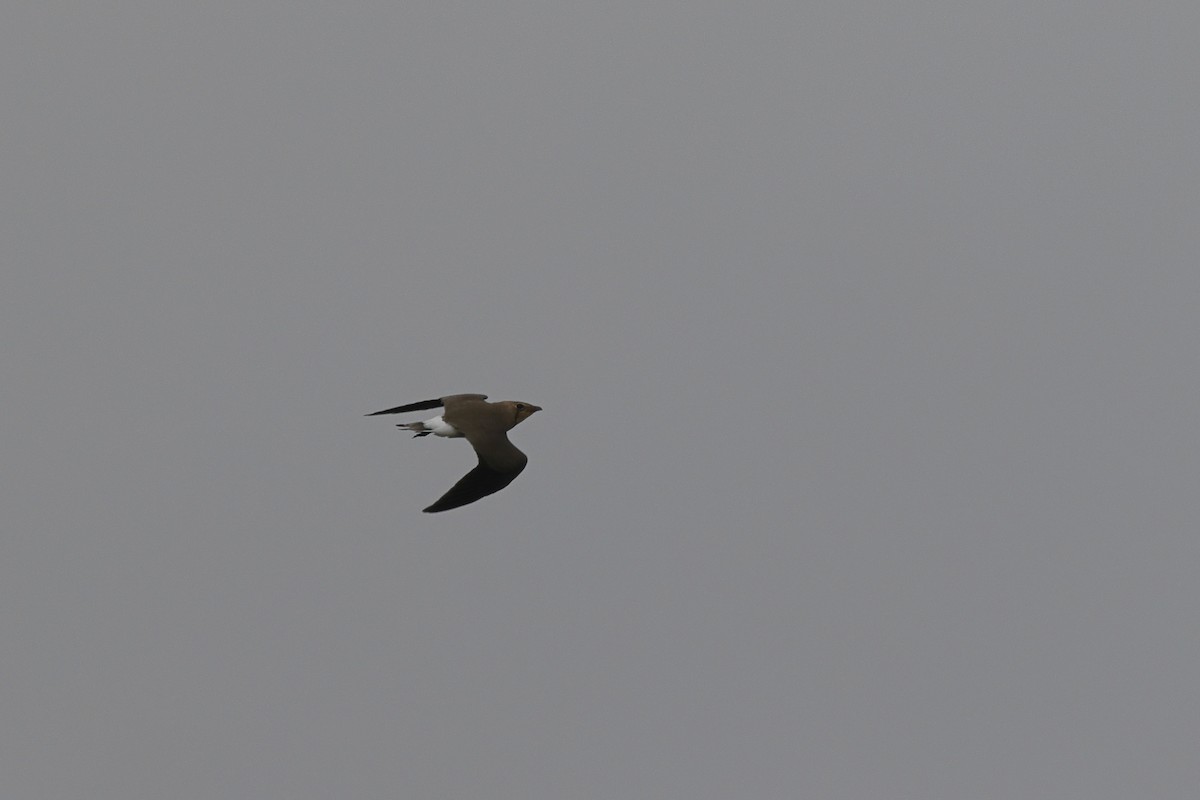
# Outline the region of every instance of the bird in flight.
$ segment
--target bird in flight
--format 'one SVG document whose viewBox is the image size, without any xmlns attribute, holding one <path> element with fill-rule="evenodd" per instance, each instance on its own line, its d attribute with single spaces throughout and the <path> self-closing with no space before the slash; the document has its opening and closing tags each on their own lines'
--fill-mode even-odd
<svg viewBox="0 0 1200 800">
<path fill-rule="evenodd" d="M 528 461 L 527 456 L 511 443 L 506 433 L 535 412 L 542 410 L 539 406 L 517 401 L 486 402 L 486 394 L 460 394 L 409 404 L 373 413 L 366 416 L 402 413 L 439 408 L 445 409 L 442 414 L 423 421 L 399 424 L 399 428 L 414 432 L 414 438 L 431 434 L 449 438 L 466 438 L 475 450 L 480 462 L 436 502 L 423 510 L 427 513 L 434 513 L 466 505 L 503 489 L 522 472 Z"/>
</svg>

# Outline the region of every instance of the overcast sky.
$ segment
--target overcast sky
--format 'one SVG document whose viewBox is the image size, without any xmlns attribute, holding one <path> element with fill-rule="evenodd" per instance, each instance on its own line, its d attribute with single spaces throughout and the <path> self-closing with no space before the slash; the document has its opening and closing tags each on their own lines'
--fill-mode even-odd
<svg viewBox="0 0 1200 800">
<path fill-rule="evenodd" d="M 0 259 L 0 493 L 0 795 L 23 800 L 314 800 L 327 798 L 976 800 L 1186 798 L 1200 786 L 1200 147 L 1200 8 L 1189 2 L 504 2 L 155 2 L 15 3 L 0 14 Z M 371 411 L 463 391 L 544 406 L 511 434 L 530 465 L 504 492 L 442 515 L 420 513 L 475 463 L 464 441 L 408 438 Z"/>
</svg>

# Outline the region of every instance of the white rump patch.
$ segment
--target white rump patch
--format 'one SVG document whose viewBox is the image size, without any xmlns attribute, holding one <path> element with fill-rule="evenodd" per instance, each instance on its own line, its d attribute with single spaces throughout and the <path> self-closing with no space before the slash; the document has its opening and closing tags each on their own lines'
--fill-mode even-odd
<svg viewBox="0 0 1200 800">
<path fill-rule="evenodd" d="M 462 434 L 450 424 L 446 423 L 441 415 L 422 422 L 424 429 L 438 436 L 450 438 L 462 437 Z"/>
</svg>

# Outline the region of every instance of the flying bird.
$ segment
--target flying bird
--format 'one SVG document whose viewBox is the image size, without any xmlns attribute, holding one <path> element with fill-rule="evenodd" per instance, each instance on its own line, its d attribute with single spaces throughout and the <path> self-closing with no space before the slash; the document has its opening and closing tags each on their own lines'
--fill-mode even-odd
<svg viewBox="0 0 1200 800">
<path fill-rule="evenodd" d="M 434 513 L 466 505 L 503 489 L 522 472 L 528 461 L 527 456 L 511 443 L 505 433 L 542 408 L 538 406 L 518 401 L 485 402 L 488 396 L 480 394 L 459 394 L 405 405 L 373 413 L 368 416 L 419 411 L 443 407 L 443 413 L 424 421 L 399 424 L 399 428 L 413 432 L 414 438 L 433 435 L 450 438 L 466 438 L 475 450 L 479 463 L 436 502 L 423 510 L 427 513 Z"/>
</svg>

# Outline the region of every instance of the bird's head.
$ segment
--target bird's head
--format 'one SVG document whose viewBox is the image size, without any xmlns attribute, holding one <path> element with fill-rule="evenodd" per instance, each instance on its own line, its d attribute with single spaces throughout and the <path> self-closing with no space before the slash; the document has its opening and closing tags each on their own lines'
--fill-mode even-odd
<svg viewBox="0 0 1200 800">
<path fill-rule="evenodd" d="M 513 419 L 512 426 L 514 427 L 527 418 L 538 411 L 543 409 L 539 406 L 520 401 L 504 401 L 503 404 L 513 415 Z"/>
</svg>

